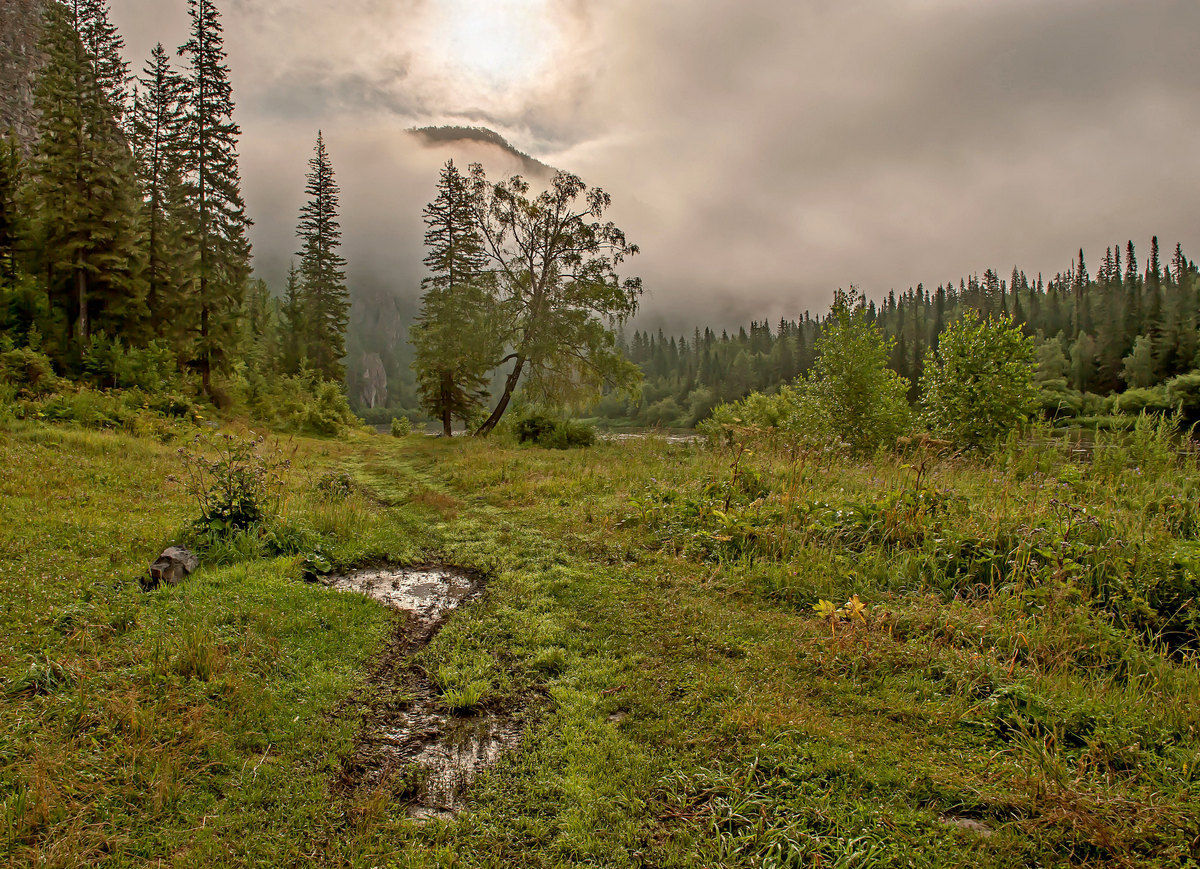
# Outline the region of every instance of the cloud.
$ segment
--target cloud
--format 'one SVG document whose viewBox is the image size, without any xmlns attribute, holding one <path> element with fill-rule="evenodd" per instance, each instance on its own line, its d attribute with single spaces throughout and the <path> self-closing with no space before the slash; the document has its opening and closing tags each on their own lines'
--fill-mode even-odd
<svg viewBox="0 0 1200 869">
<path fill-rule="evenodd" d="M 509 41 L 548 48 L 538 75 L 505 86 L 488 80 L 484 60 L 453 55 L 436 17 L 447 9 L 482 14 L 500 0 L 348 0 L 233 0 L 222 5 L 243 137 L 243 172 L 260 270 L 276 279 L 290 252 L 306 161 L 317 127 L 324 127 L 343 187 L 344 224 L 352 277 L 413 295 L 420 278 L 420 209 L 431 193 L 442 153 L 426 151 L 401 133 L 407 126 L 446 122 L 490 125 L 541 160 L 579 173 L 614 194 L 616 216 L 645 253 L 631 264 L 647 279 L 647 314 L 685 328 L 697 317 L 775 317 L 824 308 L 833 288 L 855 282 L 871 295 L 991 268 L 1054 272 L 1082 245 L 1099 261 L 1106 246 L 1131 238 L 1143 246 L 1152 233 L 1193 250 L 1200 244 L 1200 160 L 1200 65 L 1194 60 L 1200 5 L 1188 0 L 747 0 L 503 0 L 544 9 L 531 43 L 520 30 Z M 132 55 L 143 58 L 155 40 L 178 45 L 186 25 L 184 0 L 112 0 Z"/>
</svg>

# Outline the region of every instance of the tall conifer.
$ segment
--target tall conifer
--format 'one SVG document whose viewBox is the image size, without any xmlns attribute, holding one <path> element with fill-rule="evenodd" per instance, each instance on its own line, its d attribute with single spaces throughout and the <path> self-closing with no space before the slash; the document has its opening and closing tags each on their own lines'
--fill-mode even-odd
<svg viewBox="0 0 1200 869">
<path fill-rule="evenodd" d="M 440 176 L 437 197 L 425 209 L 427 255 L 424 262 L 431 274 L 422 283 L 424 292 L 419 315 L 410 335 L 417 355 L 413 364 L 423 407 L 442 422 L 444 435 L 449 436 L 454 417 L 469 423 L 485 406 L 490 370 L 500 363 L 490 276 L 484 270 L 487 261 L 480 232 L 475 222 L 475 204 L 470 186 L 451 161 L 447 162 Z"/>
<path fill-rule="evenodd" d="M 140 277 L 140 233 L 134 165 L 107 94 L 97 81 L 95 60 L 85 46 L 84 35 L 90 24 L 82 4 L 53 4 L 47 10 L 41 46 L 47 61 L 35 87 L 35 107 L 39 113 L 38 134 L 30 164 L 27 212 L 36 216 L 29 231 L 38 255 L 37 269 L 44 275 L 52 309 L 70 324 L 59 337 L 58 352 L 67 352 L 66 337 L 73 337 L 76 354 L 83 352 L 94 329 L 128 336 L 145 317 L 144 292 Z"/>
<path fill-rule="evenodd" d="M 212 396 L 211 375 L 233 354 L 239 334 L 237 322 L 250 269 L 250 245 L 245 235 L 249 221 L 240 189 L 237 148 L 240 129 L 232 118 L 234 107 L 219 14 L 213 0 L 188 0 L 191 29 L 190 38 L 178 51 L 189 62 L 184 81 L 185 113 L 183 145 L 180 152 L 186 194 L 188 230 L 194 247 L 194 285 L 191 293 L 195 310 L 197 338 L 194 363 L 200 372 L 204 391 Z"/>
<path fill-rule="evenodd" d="M 180 238 L 173 225 L 173 218 L 181 218 L 170 206 L 177 206 L 182 198 L 182 170 L 180 153 L 184 131 L 183 78 L 172 67 L 169 56 L 160 42 L 154 49 L 137 84 L 129 126 L 130 139 L 137 161 L 143 194 L 147 236 L 147 304 L 159 335 L 167 335 L 174 331 L 173 327 L 186 319 L 184 301 L 181 297 L 178 276 Z"/>
<path fill-rule="evenodd" d="M 341 237 L 339 218 L 339 190 L 322 134 L 319 133 L 307 178 L 306 193 L 310 198 L 301 211 L 297 235 L 303 242 L 300 256 L 300 275 L 305 303 L 306 331 L 305 351 L 313 368 L 324 380 L 339 381 L 344 378 L 345 334 L 350 304 L 345 275 L 346 262 L 339 252 Z"/>
</svg>

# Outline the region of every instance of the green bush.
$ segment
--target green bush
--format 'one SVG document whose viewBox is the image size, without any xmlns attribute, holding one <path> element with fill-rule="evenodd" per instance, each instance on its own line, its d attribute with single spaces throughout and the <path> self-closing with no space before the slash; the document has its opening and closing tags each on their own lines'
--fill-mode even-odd
<svg viewBox="0 0 1200 869">
<path fill-rule="evenodd" d="M 1164 384 L 1167 400 L 1172 410 L 1179 410 L 1188 421 L 1195 421 L 1200 419 L 1200 371 L 1195 371 L 1175 377 Z"/>
<path fill-rule="evenodd" d="M 909 382 L 888 367 L 893 341 L 884 338 L 878 327 L 867 320 L 862 296 L 852 288 L 851 293 L 837 292 L 823 330 L 815 345 L 817 356 L 811 373 L 803 385 L 804 400 L 797 402 L 795 410 L 801 415 L 791 426 L 798 431 L 797 422 L 805 427 L 823 424 L 855 453 L 867 453 L 882 445 L 891 445 L 911 427 L 912 419 L 907 397 Z"/>
<path fill-rule="evenodd" d="M 257 371 L 238 371 L 228 384 L 236 404 L 244 407 L 253 418 L 263 422 L 273 429 L 286 432 L 334 437 L 340 436 L 361 423 L 350 408 L 343 388 L 337 383 L 317 380 L 308 373 L 267 378 Z"/>
<path fill-rule="evenodd" d="M 928 354 L 921 382 L 924 420 L 931 430 L 960 447 L 980 449 L 991 447 L 1021 425 L 1037 404 L 1033 381 L 1033 344 L 1012 321 L 1004 318 L 980 320 L 977 313 L 968 308 L 960 319 L 950 325 L 941 336 L 937 350 Z"/>
<path fill-rule="evenodd" d="M 400 416 L 392 419 L 391 424 L 391 433 L 393 437 L 402 438 L 409 436 L 412 432 L 412 424 L 408 417 Z"/>
<path fill-rule="evenodd" d="M 720 443 L 773 432 L 786 432 L 790 437 L 820 448 L 848 449 L 860 454 L 895 443 L 896 439 L 911 428 L 912 416 L 907 399 L 908 381 L 887 367 L 892 345 L 866 317 L 861 295 L 838 291 L 821 336 L 816 342 L 817 358 L 811 374 L 774 394 L 754 393 L 735 404 L 722 404 L 697 428 L 712 441 Z"/>
<path fill-rule="evenodd" d="M 227 537 L 254 529 L 277 518 L 286 473 L 291 467 L 278 445 L 268 445 L 264 437 L 242 438 L 232 434 L 224 434 L 209 440 L 196 436 L 191 449 L 180 448 L 179 453 L 184 467 L 186 492 L 198 503 L 199 515 L 193 522 L 193 529 L 199 535 Z"/>
<path fill-rule="evenodd" d="M 0 380 L 16 387 L 16 398 L 41 398 L 69 388 L 69 384 L 55 374 L 52 363 L 47 356 L 27 347 L 6 350 L 0 354 Z"/>
<path fill-rule="evenodd" d="M 1042 415 L 1047 419 L 1075 418 L 1082 413 L 1084 401 L 1082 393 L 1069 387 L 1064 377 L 1040 381 L 1037 385 L 1036 399 Z"/>
<path fill-rule="evenodd" d="M 1173 408 L 1166 390 L 1162 385 L 1157 387 L 1130 389 L 1113 398 L 1113 410 L 1117 413 L 1132 416 L 1136 416 L 1144 412 L 1168 412 Z"/>
<path fill-rule="evenodd" d="M 174 353 L 166 344 L 154 341 L 144 348 L 127 347 L 118 339 L 95 335 L 83 356 L 83 368 L 100 388 L 138 388 L 148 393 L 177 392 L 182 388 L 182 380 Z"/>
<path fill-rule="evenodd" d="M 595 428 L 590 425 L 576 420 L 559 420 L 544 413 L 533 411 L 519 418 L 514 424 L 514 433 L 519 443 L 533 443 L 544 448 L 561 449 L 592 446 L 595 441 Z"/>
</svg>

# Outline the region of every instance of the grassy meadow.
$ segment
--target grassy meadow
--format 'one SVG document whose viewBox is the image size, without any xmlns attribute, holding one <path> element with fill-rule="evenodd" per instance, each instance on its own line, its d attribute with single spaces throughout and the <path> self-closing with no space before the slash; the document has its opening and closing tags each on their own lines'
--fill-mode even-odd
<svg viewBox="0 0 1200 869">
<path fill-rule="evenodd" d="M 402 787 L 346 795 L 336 784 L 375 687 L 366 677 L 402 618 L 373 602 L 302 581 L 302 559 L 232 549 L 180 585 L 143 593 L 137 577 L 164 546 L 179 539 L 197 510 L 180 481 L 179 441 L 11 421 L 0 432 L 0 866 L 845 866 L 1200 866 L 1200 676 L 1196 656 L 1200 468 L 1152 424 L 1082 457 L 1053 437 L 1012 442 L 991 459 L 883 454 L 862 462 L 759 440 L 716 448 L 649 437 L 564 452 L 490 441 L 354 435 L 344 440 L 280 439 L 291 464 L 279 510 L 331 567 L 446 562 L 484 573 L 485 596 L 454 616 L 416 660 L 431 673 L 471 673 L 487 709 L 525 708 L 530 724 L 519 746 L 473 784 L 468 810 L 451 821 L 408 819 Z"/>
</svg>

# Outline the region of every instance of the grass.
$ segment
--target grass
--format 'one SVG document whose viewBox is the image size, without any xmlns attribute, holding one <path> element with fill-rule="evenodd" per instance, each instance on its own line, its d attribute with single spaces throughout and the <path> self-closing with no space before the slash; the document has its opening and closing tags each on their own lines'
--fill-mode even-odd
<svg viewBox="0 0 1200 869">
<path fill-rule="evenodd" d="M 487 575 L 485 597 L 456 614 L 417 658 L 455 714 L 532 702 L 536 715 L 520 746 L 474 784 L 469 810 L 454 820 L 416 824 L 389 791 L 349 802 L 332 789 L 367 702 L 365 672 L 399 619 L 368 601 L 301 582 L 297 560 L 234 553 L 176 587 L 141 593 L 135 577 L 193 516 L 193 506 L 168 477 L 178 471 L 172 447 L 147 439 L 16 422 L 0 432 L 0 493 L 8 519 L 0 529 L 0 774 L 0 860 L 14 866 L 566 866 L 1194 866 L 1200 843 L 1200 675 L 1181 626 L 1155 611 L 1132 555 L 1155 567 L 1185 565 L 1200 475 L 1187 460 L 1161 461 L 1150 434 L 1096 466 L 1078 464 L 1052 442 L 1008 449 L 992 462 L 955 458 L 926 464 L 884 455 L 863 463 L 789 455 L 781 446 L 757 445 L 744 456 L 650 438 L 566 452 L 458 439 L 363 437 L 341 442 L 299 440 L 282 513 L 316 537 L 333 566 L 446 561 Z M 856 594 L 866 606 L 861 618 L 813 608 L 824 599 L 839 607 Z"/>
</svg>

